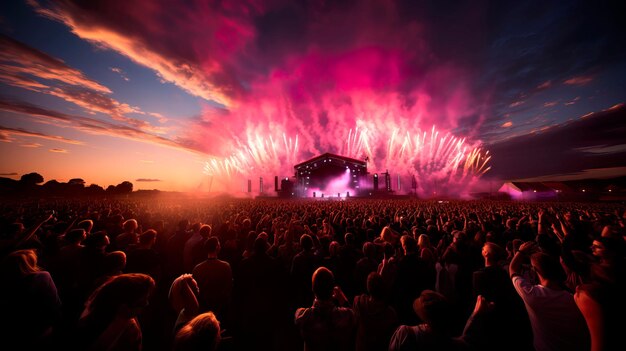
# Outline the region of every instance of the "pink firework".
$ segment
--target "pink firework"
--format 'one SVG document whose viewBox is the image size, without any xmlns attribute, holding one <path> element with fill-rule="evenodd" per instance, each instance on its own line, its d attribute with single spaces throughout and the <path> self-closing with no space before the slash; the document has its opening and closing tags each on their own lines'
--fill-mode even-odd
<svg viewBox="0 0 626 351">
<path fill-rule="evenodd" d="M 399 127 L 393 128 L 390 133 L 379 129 L 375 134 L 362 126 L 348 130 L 343 143 L 336 143 L 337 147 L 326 151 L 352 158 L 368 160 L 369 173 L 380 173 L 388 170 L 398 181 L 393 189 L 397 193 L 416 193 L 422 196 L 437 196 L 441 195 L 458 197 L 466 195 L 474 182 L 490 169 L 489 164 L 491 157 L 488 151 L 483 152 L 480 146 L 469 144 L 465 139 L 455 137 L 448 133 L 441 133 L 433 126 L 430 131 L 415 130 L 402 133 Z M 239 143 L 231 155 L 224 158 L 210 158 L 205 164 L 205 174 L 215 177 L 228 187 L 236 186 L 248 179 L 282 177 L 293 175 L 293 165 L 315 155 L 306 155 L 299 151 L 299 136 L 287 137 L 284 133 L 278 142 L 272 136 L 248 138 L 247 143 Z M 413 184 L 412 179 L 415 179 L 415 188 Z"/>
</svg>

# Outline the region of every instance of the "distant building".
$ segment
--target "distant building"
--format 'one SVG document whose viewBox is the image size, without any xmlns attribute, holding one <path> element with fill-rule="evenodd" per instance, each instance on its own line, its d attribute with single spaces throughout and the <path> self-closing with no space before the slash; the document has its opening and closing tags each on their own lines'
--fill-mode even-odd
<svg viewBox="0 0 626 351">
<path fill-rule="evenodd" d="M 620 177 L 618 178 L 557 181 L 535 182 L 512 181 L 506 182 L 502 185 L 498 191 L 501 194 L 507 194 L 512 200 L 527 200 L 531 201 L 540 200 L 587 201 L 622 201 L 626 200 L 626 177 Z"/>
</svg>

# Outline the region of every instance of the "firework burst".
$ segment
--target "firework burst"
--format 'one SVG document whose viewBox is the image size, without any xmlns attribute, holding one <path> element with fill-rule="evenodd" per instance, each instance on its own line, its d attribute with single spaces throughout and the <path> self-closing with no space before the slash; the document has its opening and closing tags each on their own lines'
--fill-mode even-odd
<svg viewBox="0 0 626 351">
<path fill-rule="evenodd" d="M 416 189 L 396 189 L 401 192 L 409 192 L 413 190 L 422 195 L 442 194 L 459 195 L 466 193 L 470 186 L 490 169 L 489 162 L 491 158 L 489 152 L 449 133 L 442 133 L 433 126 L 430 130 L 401 131 L 399 127 L 393 128 L 389 134 L 382 131 L 375 133 L 364 127 L 358 127 L 348 130 L 345 140 L 337 150 L 327 150 L 351 158 L 370 160 L 368 168 L 371 173 L 384 169 L 404 180 L 416 179 Z M 293 174 L 293 165 L 314 155 L 304 155 L 299 149 L 299 136 L 290 137 L 283 133 L 277 140 L 271 136 L 260 136 L 250 137 L 244 142 L 237 142 L 235 150 L 230 156 L 223 158 L 211 158 L 205 163 L 204 170 L 205 174 L 230 182 L 243 177 L 251 178 L 260 176 L 271 177 L 277 175 L 282 177 Z"/>
</svg>

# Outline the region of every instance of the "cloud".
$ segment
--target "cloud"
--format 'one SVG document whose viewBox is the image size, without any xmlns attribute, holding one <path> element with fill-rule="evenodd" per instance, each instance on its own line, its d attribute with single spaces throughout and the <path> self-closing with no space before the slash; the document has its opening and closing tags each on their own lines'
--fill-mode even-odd
<svg viewBox="0 0 626 351">
<path fill-rule="evenodd" d="M 610 146 L 604 145 L 599 145 L 576 148 L 574 150 L 580 151 L 585 153 L 598 154 L 609 154 L 622 153 L 626 153 L 626 144 L 619 144 Z"/>
<path fill-rule="evenodd" d="M 152 126 L 149 122 L 125 116 L 132 113 L 146 114 L 137 107 L 122 103 L 108 96 L 111 91 L 98 83 L 85 77 L 83 73 L 68 66 L 58 59 L 6 36 L 0 35 L 0 81 L 13 86 L 55 96 L 85 109 L 91 113 L 102 113 L 118 121 L 124 122 L 137 128 L 156 133 L 166 133 L 166 128 Z M 30 76 L 49 81 L 49 86 L 29 77 Z M 163 121 L 165 117 L 161 116 L 159 120 Z M 59 82 L 63 84 L 53 85 Z"/>
<path fill-rule="evenodd" d="M 548 102 L 545 102 L 543 106 L 547 108 L 556 106 L 557 104 L 558 106 L 558 101 L 552 101 Z"/>
<path fill-rule="evenodd" d="M 549 93 L 558 93 L 561 84 L 576 77 L 596 77 L 605 74 L 615 76 L 614 70 L 620 70 L 626 50 L 626 46 L 614 44 L 623 42 L 624 24 L 619 14 L 623 12 L 619 2 L 604 3 L 600 6 L 596 3 L 547 2 L 535 1 L 518 2 L 515 6 L 510 6 L 502 2 L 489 4 L 488 27 L 492 33 L 487 41 L 489 46 L 482 57 L 485 67 L 480 78 L 476 80 L 479 89 L 490 89 L 493 111 L 490 115 L 496 118 L 506 111 L 510 102 L 516 100 L 521 92 L 528 93 L 529 99 L 536 94 L 547 93 L 547 89 L 558 88 Z M 589 79 L 575 79 L 570 82 L 582 83 Z"/>
<path fill-rule="evenodd" d="M 10 173 L 0 173 L 0 176 L 16 176 L 19 174 L 17 173 L 14 172 Z"/>
<path fill-rule="evenodd" d="M 110 67 L 110 69 L 111 71 L 116 73 L 120 75 L 120 77 L 126 81 L 130 81 L 131 80 L 127 77 L 125 72 L 120 68 L 114 67 Z"/>
<path fill-rule="evenodd" d="M 115 137 L 119 137 L 136 141 L 160 145 L 195 153 L 199 152 L 192 144 L 183 139 L 177 140 L 173 140 L 146 132 L 142 130 L 128 126 L 108 122 L 88 117 L 76 116 L 70 115 L 56 111 L 43 108 L 29 103 L 17 100 L 11 100 L 0 98 L 0 110 L 23 114 L 34 117 L 38 121 L 45 123 L 54 123 L 57 127 L 72 128 L 89 134 L 100 135 L 105 135 Z M 66 142 L 72 144 L 82 144 L 82 142 L 55 136 L 50 136 L 39 133 L 31 132 L 20 129 L 15 129 L 2 127 L 0 130 L 0 140 L 7 138 L 12 134 L 19 135 L 46 138 L 53 140 Z"/>
<path fill-rule="evenodd" d="M 137 182 L 159 182 L 162 180 L 158 179 L 141 178 L 134 180 Z"/>
<path fill-rule="evenodd" d="M 606 168 L 601 168 L 585 169 L 581 171 L 568 173 L 546 175 L 546 176 L 528 178 L 524 179 L 517 179 L 521 182 L 538 182 L 561 181 L 596 179 L 600 179 L 622 177 L 626 175 L 626 167 L 610 167 Z"/>
<path fill-rule="evenodd" d="M 167 118 L 161 114 L 153 112 L 148 112 L 147 115 L 154 117 L 161 123 L 165 123 L 168 122 L 168 118 Z"/>
<path fill-rule="evenodd" d="M 44 145 L 37 143 L 23 143 L 19 145 L 22 147 L 31 148 L 38 148 Z"/>
<path fill-rule="evenodd" d="M 503 128 L 508 128 L 513 126 L 513 122 L 512 121 L 508 121 L 504 123 L 500 126 Z"/>
<path fill-rule="evenodd" d="M 544 90 L 550 88 L 552 85 L 552 81 L 548 80 L 549 81 L 546 81 L 537 86 L 536 90 L 537 89 L 540 90 Z"/>
<path fill-rule="evenodd" d="M 50 135 L 36 132 L 29 131 L 19 128 L 11 128 L 0 126 L 0 135 L 5 141 L 9 141 L 13 140 L 9 137 L 14 136 L 31 137 L 49 140 L 61 142 L 69 144 L 77 145 L 81 145 L 85 144 L 81 141 L 70 139 L 63 137 L 54 135 Z M 40 145 L 38 144 L 30 144 L 33 145 Z M 29 146 L 32 147 L 37 147 L 35 146 Z"/>
<path fill-rule="evenodd" d="M 513 108 L 516 107 L 523 105 L 526 102 L 519 100 L 521 101 L 516 101 L 510 104 L 509 107 Z"/>
<path fill-rule="evenodd" d="M 396 129 L 417 133 L 435 125 L 444 132 L 464 127 L 464 134 L 476 133 L 485 115 L 482 91 L 471 89 L 476 73 L 469 62 L 480 61 L 475 57 L 459 57 L 459 51 L 470 54 L 476 52 L 474 44 L 483 45 L 478 36 L 464 36 L 462 40 L 456 31 L 431 18 L 444 15 L 465 26 L 482 23 L 483 17 L 469 1 L 453 11 L 404 2 L 396 3 L 358 2 L 318 5 L 296 2 L 257 2 L 215 3 L 208 11 L 205 1 L 191 1 L 184 6 L 172 7 L 155 3 L 149 6 L 111 2 L 34 2 L 33 6 L 38 13 L 68 26 L 75 34 L 101 48 L 111 49 L 156 72 L 164 81 L 174 83 L 189 93 L 220 104 L 207 103 L 202 114 L 188 127 L 183 136 L 187 145 L 215 155 L 226 156 L 236 153 L 252 138 L 294 139 L 298 135 L 300 158 L 322 150 L 340 152 L 351 129 L 385 131 L 377 138 L 374 153 L 384 149 L 383 144 Z M 438 45 L 443 41 L 454 44 L 454 48 Z"/>
<path fill-rule="evenodd" d="M 57 148 L 54 148 L 47 150 L 54 153 L 68 153 L 68 150 L 64 149 Z"/>
<path fill-rule="evenodd" d="M 109 116 L 114 120 L 124 122 L 135 127 L 149 131 L 164 133 L 163 129 L 159 127 L 154 127 L 147 122 L 142 120 L 126 117 L 125 114 L 136 113 L 142 113 L 140 109 L 118 101 L 98 92 L 79 88 L 55 88 L 47 93 L 56 96 L 80 106 L 93 113 L 99 112 Z"/>
<path fill-rule="evenodd" d="M 492 169 L 488 176 L 512 179 L 578 172 L 583 164 L 587 168 L 600 168 L 621 167 L 625 165 L 626 155 L 626 147 L 623 142 L 626 134 L 626 107 L 612 110 L 597 112 L 583 119 L 578 119 L 535 132 L 498 142 L 487 146 L 492 156 Z"/>
<path fill-rule="evenodd" d="M 78 36 L 92 42 L 101 47 L 114 50 L 128 57 L 137 63 L 152 69 L 164 80 L 175 84 L 192 94 L 228 106 L 232 95 L 243 89 L 241 83 L 228 76 L 228 64 L 230 53 L 246 45 L 255 36 L 250 17 L 246 19 L 244 10 L 252 13 L 256 12 L 252 5 L 244 4 L 232 4 L 223 6 L 234 12 L 240 11 L 234 19 L 219 11 L 224 9 L 201 9 L 185 6 L 172 6 L 153 4 L 149 9 L 111 3 L 100 3 L 82 4 L 63 1 L 52 3 L 47 7 L 32 0 L 31 4 L 38 13 L 65 24 Z M 159 18 L 159 22 L 151 23 L 151 18 Z M 198 63 L 198 56 L 206 59 Z M 191 45 L 184 45 L 185 41 L 191 42 Z M 171 29 L 165 30 L 164 23 Z M 181 42 L 181 34 L 186 38 Z M 198 2 L 196 6 L 205 6 Z M 223 48 L 227 46 L 229 53 Z"/>
<path fill-rule="evenodd" d="M 6 84 L 14 86 L 33 91 L 40 92 L 44 89 L 50 88 L 48 86 L 41 83 L 33 79 L 27 77 L 5 71 L 6 67 L 2 67 L 0 63 L 0 80 Z"/>
<path fill-rule="evenodd" d="M 564 84 L 568 85 L 572 85 L 581 86 L 586 85 L 589 83 L 593 81 L 593 77 L 589 76 L 577 76 L 568 79 L 564 81 Z"/>
<path fill-rule="evenodd" d="M 569 106 L 573 105 L 578 101 L 580 100 L 580 96 L 579 96 L 569 101 L 564 103 L 565 106 Z"/>
<path fill-rule="evenodd" d="M 4 35 L 0 34 L 0 62 L 3 71 L 8 71 L 18 76 L 28 75 L 37 77 L 42 79 L 61 82 L 66 84 L 83 87 L 104 93 L 112 93 L 108 88 L 88 78 L 80 71 L 70 67 L 62 61 L 47 54 L 24 44 Z"/>
<path fill-rule="evenodd" d="M 246 1 L 206 3 L 200 0 L 189 0 L 182 6 L 171 6 L 157 2 L 75 1 L 30 2 L 38 13 L 65 25 L 76 35 L 100 48 L 112 50 L 157 73 L 161 80 L 175 84 L 191 94 L 208 100 L 201 113 L 187 127 L 177 144 L 224 158 L 237 154 L 253 155 L 257 161 L 264 155 L 283 152 L 290 158 L 301 159 L 322 152 L 336 152 L 361 157 L 362 148 L 375 157 L 373 167 L 385 167 L 386 148 L 395 132 L 417 135 L 435 126 L 443 132 L 457 133 L 469 140 L 481 135 L 483 127 L 500 129 L 500 116 L 517 102 L 516 110 L 531 109 L 532 94 L 575 77 L 596 75 L 624 56 L 625 46 L 613 44 L 621 41 L 620 31 L 612 29 L 621 23 L 612 5 L 602 6 L 575 3 L 530 1 L 508 6 L 497 2 L 486 6 L 477 6 L 473 1 L 461 1 L 450 7 L 422 1 L 356 1 L 340 2 Z M 292 173 L 291 164 L 273 156 L 275 171 Z M 550 124 L 548 120 L 531 127 Z M 600 33 L 605 40 L 596 40 Z"/>
<path fill-rule="evenodd" d="M 619 103 L 617 104 L 616 104 L 612 106 L 605 110 L 606 111 L 621 109 L 626 105 L 623 103 Z"/>
</svg>

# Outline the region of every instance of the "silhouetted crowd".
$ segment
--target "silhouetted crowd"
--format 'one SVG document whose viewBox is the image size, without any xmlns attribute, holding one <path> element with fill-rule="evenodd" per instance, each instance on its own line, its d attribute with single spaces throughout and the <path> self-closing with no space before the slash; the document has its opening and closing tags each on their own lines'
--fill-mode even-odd
<svg viewBox="0 0 626 351">
<path fill-rule="evenodd" d="M 620 333 L 626 330 L 625 265 L 626 205 L 617 203 L 378 200 L 177 200 L 156 198 L 149 200 L 69 200 L 13 201 L 0 204 L 0 253 L 2 257 L 0 299 L 0 350 L 302 350 L 601 350 L 626 350 L 626 340 Z"/>
</svg>

